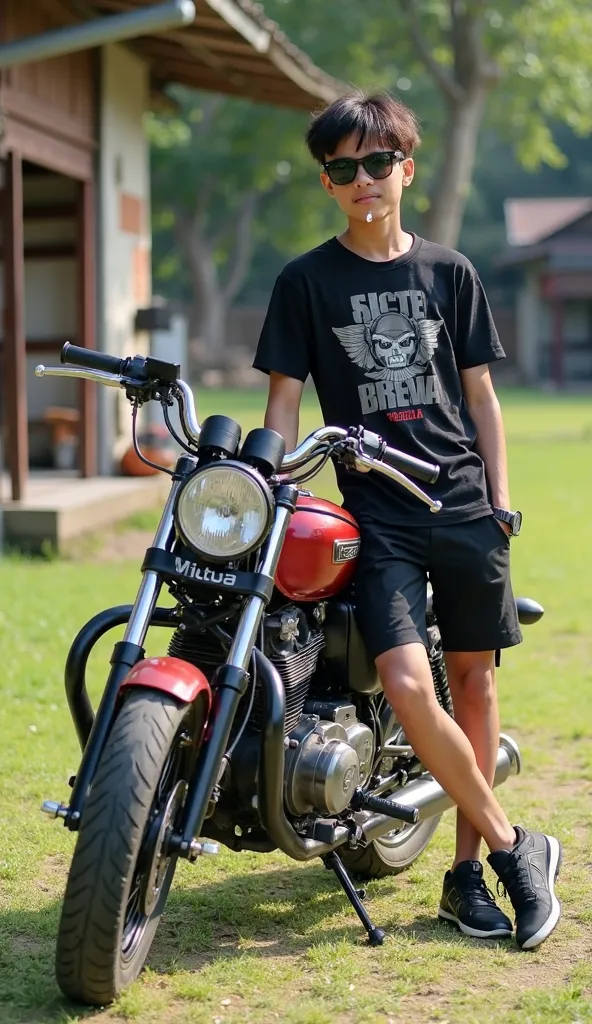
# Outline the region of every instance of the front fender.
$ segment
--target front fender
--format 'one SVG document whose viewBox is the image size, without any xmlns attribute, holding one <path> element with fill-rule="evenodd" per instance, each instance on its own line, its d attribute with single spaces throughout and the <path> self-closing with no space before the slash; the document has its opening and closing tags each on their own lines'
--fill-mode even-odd
<svg viewBox="0 0 592 1024">
<path fill-rule="evenodd" d="M 187 662 L 175 657 L 164 656 L 145 659 L 138 662 L 130 671 L 123 681 L 120 688 L 139 687 L 162 691 L 187 704 L 193 703 L 201 693 L 206 699 L 208 714 L 211 706 L 211 690 L 208 680 L 202 671 Z"/>
</svg>

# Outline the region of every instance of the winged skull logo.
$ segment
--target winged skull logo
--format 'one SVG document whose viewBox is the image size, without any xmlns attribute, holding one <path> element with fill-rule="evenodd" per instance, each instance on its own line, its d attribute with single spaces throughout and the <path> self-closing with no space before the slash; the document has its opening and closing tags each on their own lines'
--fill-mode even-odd
<svg viewBox="0 0 592 1024">
<path fill-rule="evenodd" d="M 398 313 L 391 312 L 379 316 L 370 324 L 357 324 L 333 330 L 353 362 L 366 371 L 366 376 L 376 380 L 402 381 L 425 372 L 437 346 L 437 336 L 443 320 L 415 320 Z"/>
</svg>

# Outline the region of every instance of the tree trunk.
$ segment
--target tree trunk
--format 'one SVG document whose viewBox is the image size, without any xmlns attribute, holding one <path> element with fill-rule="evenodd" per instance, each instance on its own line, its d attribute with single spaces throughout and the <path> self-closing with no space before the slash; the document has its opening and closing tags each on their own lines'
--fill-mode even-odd
<svg viewBox="0 0 592 1024">
<path fill-rule="evenodd" d="M 448 115 L 443 138 L 443 159 L 441 168 L 437 173 L 430 207 L 424 219 L 424 231 L 427 239 L 454 249 L 457 245 L 473 176 L 478 136 L 488 92 L 487 88 L 478 87 L 468 96 L 448 101 Z"/>
<path fill-rule="evenodd" d="M 401 0 L 415 49 L 447 104 L 448 112 L 443 138 L 443 162 L 435 181 L 430 208 L 424 220 L 424 230 L 427 238 L 442 245 L 454 248 L 457 244 L 473 177 L 478 136 L 489 91 L 499 82 L 500 68 L 487 54 L 484 42 L 486 0 L 449 0 L 450 23 L 445 29 L 441 25 L 441 40 L 452 47 L 453 67 L 445 67 L 433 54 L 425 29 L 426 7 L 418 0 Z"/>
<path fill-rule="evenodd" d="M 192 335 L 203 343 L 208 354 L 215 357 L 217 362 L 221 362 L 226 342 L 226 331 L 228 311 L 244 282 L 249 269 L 252 255 L 253 222 L 260 195 L 254 190 L 245 195 L 238 211 L 233 214 L 232 220 L 221 226 L 216 238 L 205 238 L 200 230 L 200 218 L 197 214 L 192 221 L 183 210 L 176 211 L 175 224 L 175 235 L 188 266 L 192 285 L 193 305 L 191 320 Z M 231 252 L 224 281 L 217 267 L 213 257 L 218 241 L 228 235 L 232 237 Z"/>
<path fill-rule="evenodd" d="M 227 301 L 219 281 L 218 274 L 211 250 L 206 242 L 199 238 L 196 228 L 180 211 L 176 216 L 175 233 L 180 247 L 187 264 L 192 284 L 193 302 L 190 327 L 192 335 L 204 344 L 206 350 L 210 356 L 218 355 L 223 351 L 226 331 Z"/>
</svg>

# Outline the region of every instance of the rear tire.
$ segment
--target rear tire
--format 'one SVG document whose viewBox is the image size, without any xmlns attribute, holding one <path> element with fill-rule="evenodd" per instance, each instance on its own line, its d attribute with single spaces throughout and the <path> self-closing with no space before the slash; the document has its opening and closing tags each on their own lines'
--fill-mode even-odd
<svg viewBox="0 0 592 1024">
<path fill-rule="evenodd" d="M 376 879 L 398 874 L 406 870 L 424 851 L 431 839 L 439 823 L 440 815 L 414 825 L 403 825 L 401 829 L 396 830 L 370 843 L 366 847 L 352 850 L 341 847 L 337 851 L 344 864 L 354 877 L 361 880 Z"/>
<path fill-rule="evenodd" d="M 185 705 L 161 692 L 139 690 L 132 692 L 119 711 L 102 754 L 83 815 L 67 883 L 59 927 L 56 955 L 56 978 L 63 993 L 72 1000 L 98 1005 L 109 1004 L 138 976 L 149 951 L 175 871 L 177 856 L 157 858 L 154 854 L 164 831 L 163 818 L 165 806 L 171 818 L 176 817 L 185 792 L 182 780 L 188 778 L 189 757 L 186 736 L 202 735 L 195 730 L 196 719 L 203 724 L 203 708 Z"/>
</svg>

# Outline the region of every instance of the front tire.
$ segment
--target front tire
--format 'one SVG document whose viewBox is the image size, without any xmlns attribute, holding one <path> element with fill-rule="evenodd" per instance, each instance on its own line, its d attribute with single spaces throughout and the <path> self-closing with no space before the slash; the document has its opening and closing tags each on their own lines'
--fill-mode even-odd
<svg viewBox="0 0 592 1024">
<path fill-rule="evenodd" d="M 173 879 L 177 858 L 160 855 L 166 830 L 178 814 L 184 795 L 193 737 L 201 735 L 204 707 L 183 705 L 164 693 L 140 690 L 132 692 L 120 709 L 100 759 L 82 819 L 67 883 L 57 940 L 56 977 L 62 992 L 72 1000 L 98 1005 L 109 1004 L 138 976 L 148 953 Z"/>
</svg>

